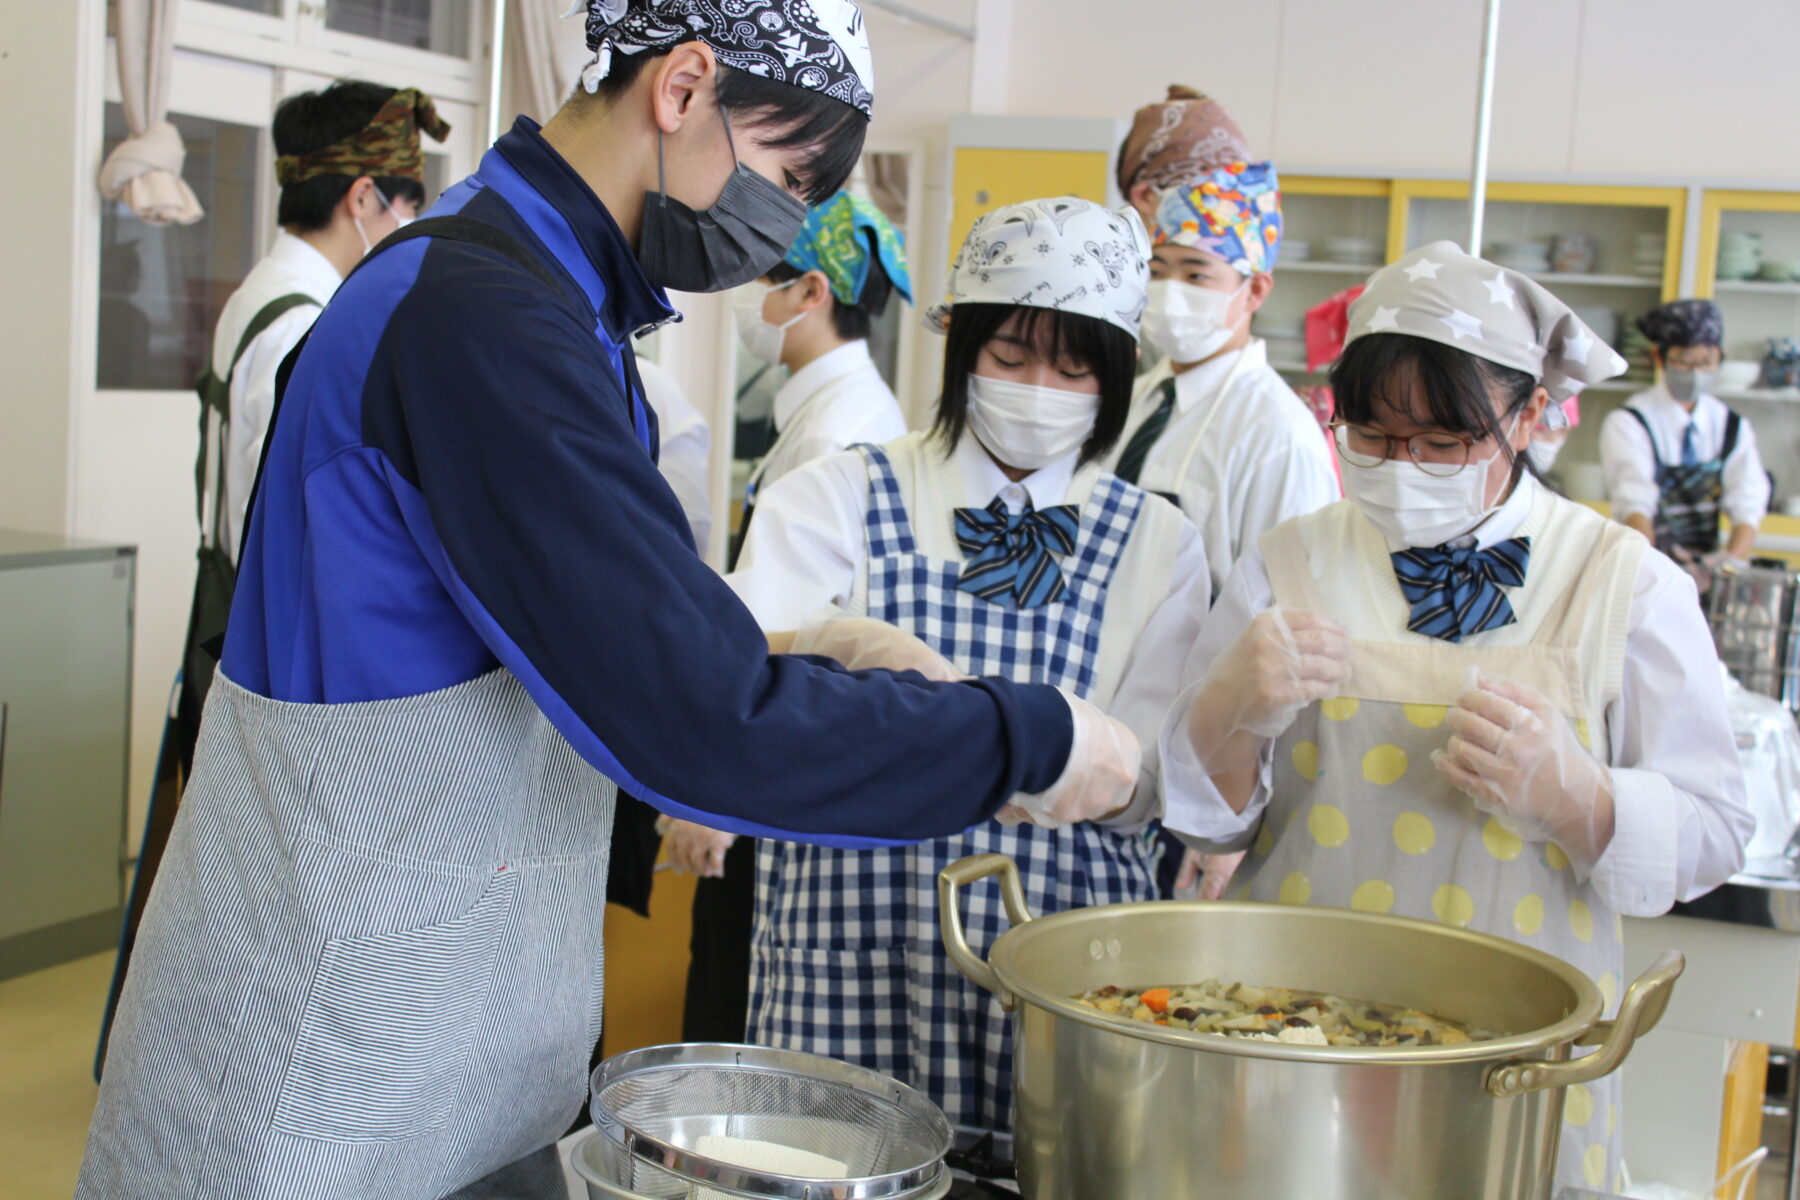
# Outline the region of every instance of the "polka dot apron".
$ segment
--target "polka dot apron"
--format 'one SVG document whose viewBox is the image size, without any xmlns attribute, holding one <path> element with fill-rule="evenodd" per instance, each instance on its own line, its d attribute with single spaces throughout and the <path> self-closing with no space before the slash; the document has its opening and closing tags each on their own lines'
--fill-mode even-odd
<svg viewBox="0 0 1800 1200">
<path fill-rule="evenodd" d="M 1571 962 L 1597 981 L 1610 1012 L 1617 1002 L 1622 961 L 1619 919 L 1593 889 L 1577 880 L 1567 855 L 1555 844 L 1522 842 L 1450 785 L 1430 760 L 1449 741 L 1445 717 L 1475 668 L 1537 688 L 1570 718 L 1583 745 L 1606 757 L 1602 714 L 1619 689 L 1625 622 L 1643 542 L 1546 491 L 1521 533 L 1533 534 L 1532 577 L 1511 592 L 1520 624 L 1451 644 L 1405 631 L 1405 611 L 1382 538 L 1346 503 L 1277 528 L 1262 540 L 1276 603 L 1344 618 L 1353 640 L 1353 676 L 1338 698 L 1309 706 L 1275 745 L 1270 804 L 1232 891 L 1232 897 L 1338 907 L 1438 921 L 1522 942 Z M 1568 1089 L 1556 1184 L 1602 1188 L 1616 1183 L 1619 1161 L 1618 1076 Z M 1327 606 L 1321 592 L 1345 601 Z"/>
</svg>

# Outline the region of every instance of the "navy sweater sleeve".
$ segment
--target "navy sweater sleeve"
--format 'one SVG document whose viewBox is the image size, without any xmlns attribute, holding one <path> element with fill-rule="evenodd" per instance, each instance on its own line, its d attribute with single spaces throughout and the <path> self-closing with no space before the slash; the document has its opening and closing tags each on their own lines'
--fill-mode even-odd
<svg viewBox="0 0 1800 1200">
<path fill-rule="evenodd" d="M 592 764 L 661 810 L 741 832 L 847 845 L 907 841 L 956 833 L 990 816 L 1015 792 L 1047 788 L 1065 765 L 1073 734 L 1067 706 L 1053 688 L 994 680 L 951 686 L 879 671 L 851 673 L 818 660 L 768 655 L 765 636 L 732 592 L 692 551 L 681 509 L 630 425 L 631 404 L 585 312 L 552 298 L 521 270 L 482 250 L 434 244 L 429 287 L 416 287 L 394 313 L 369 374 L 364 437 L 390 463 L 395 496 L 446 588 L 498 658 L 521 680 L 557 727 Z"/>
</svg>

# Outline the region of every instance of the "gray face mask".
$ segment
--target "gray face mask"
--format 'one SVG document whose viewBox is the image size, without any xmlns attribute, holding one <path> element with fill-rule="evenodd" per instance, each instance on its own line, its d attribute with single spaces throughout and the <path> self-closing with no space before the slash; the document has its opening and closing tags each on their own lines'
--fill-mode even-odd
<svg viewBox="0 0 1800 1200">
<path fill-rule="evenodd" d="M 729 290 L 761 277 L 782 260 L 803 227 L 808 208 L 789 193 L 737 161 L 729 123 L 721 107 L 735 167 L 716 203 L 699 213 L 667 194 L 663 171 L 663 141 L 659 132 L 659 191 L 647 193 L 637 255 L 644 272 L 655 285 L 678 291 L 705 293 Z"/>
<path fill-rule="evenodd" d="M 1665 368 L 1664 375 L 1665 384 L 1671 396 L 1684 403 L 1692 403 L 1704 394 L 1710 393 L 1716 387 L 1717 370 L 1695 370 L 1676 368 Z"/>
</svg>

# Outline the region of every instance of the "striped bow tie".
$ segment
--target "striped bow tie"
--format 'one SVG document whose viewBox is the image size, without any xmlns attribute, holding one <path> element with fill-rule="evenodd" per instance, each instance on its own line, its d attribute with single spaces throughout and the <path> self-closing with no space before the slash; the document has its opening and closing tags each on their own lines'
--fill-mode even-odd
<svg viewBox="0 0 1800 1200">
<path fill-rule="evenodd" d="M 1403 594 L 1412 607 L 1407 629 L 1455 644 L 1468 636 L 1515 623 L 1516 615 L 1502 589 L 1524 585 L 1532 547 L 1529 536 L 1505 540 L 1487 549 L 1411 548 L 1390 555 Z"/>
<path fill-rule="evenodd" d="M 1052 557 L 1073 553 L 1079 526 L 1079 506 L 1063 505 L 1037 511 L 1027 499 L 1022 513 L 1012 514 L 998 497 L 984 509 L 959 508 L 954 511 L 956 539 L 966 557 L 959 578 L 958 589 L 995 603 L 1010 594 L 1017 608 L 1025 611 L 1057 600 L 1066 588 L 1062 573 Z"/>
</svg>

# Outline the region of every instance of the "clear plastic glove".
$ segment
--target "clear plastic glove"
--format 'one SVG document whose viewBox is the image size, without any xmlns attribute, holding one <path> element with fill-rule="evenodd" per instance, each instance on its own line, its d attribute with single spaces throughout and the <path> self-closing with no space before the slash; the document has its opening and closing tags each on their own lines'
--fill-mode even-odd
<svg viewBox="0 0 1800 1200">
<path fill-rule="evenodd" d="M 677 872 L 704 878 L 723 878 L 725 854 L 737 840 L 736 835 L 687 821 L 666 818 L 658 824 L 669 861 Z"/>
<path fill-rule="evenodd" d="M 1143 757 L 1138 739 L 1129 728 L 1066 689 L 1059 689 L 1070 707 L 1073 721 L 1073 737 L 1068 760 L 1060 777 L 1044 792 L 1033 794 L 1020 793 L 996 815 L 1003 824 L 1031 823 L 1050 829 L 1109 816 L 1129 804 L 1139 780 Z"/>
<path fill-rule="evenodd" d="M 919 638 L 893 625 L 875 619 L 835 613 L 829 616 L 809 621 L 795 635 L 789 652 L 831 658 L 850 670 L 881 668 L 894 671 L 915 671 L 931 681 L 952 682 L 969 679 Z"/>
<path fill-rule="evenodd" d="M 1612 838 L 1613 795 L 1610 771 L 1583 748 L 1571 723 L 1539 692 L 1522 684 L 1489 676 L 1479 676 L 1451 709 L 1445 724 L 1453 734 L 1446 748 L 1433 754 L 1436 767 L 1481 810 L 1493 816 L 1525 842 L 1556 842 L 1574 859 L 1591 868 Z"/>
<path fill-rule="evenodd" d="M 1218 900 L 1223 898 L 1226 889 L 1247 853 L 1243 851 L 1221 855 L 1208 855 L 1189 848 L 1184 855 L 1174 883 L 1174 898 L 1178 900 Z"/>
<path fill-rule="evenodd" d="M 1190 705 L 1188 719 L 1190 737 L 1200 762 L 1213 773 L 1248 768 L 1260 753 L 1260 743 L 1280 736 L 1308 704 L 1333 697 L 1350 676 L 1350 638 L 1341 625 L 1317 613 L 1273 608 L 1258 615 L 1211 667 Z M 1256 745 L 1247 751 L 1250 761 L 1237 761 L 1245 752 L 1231 753 L 1230 746 L 1248 736 Z"/>
</svg>

